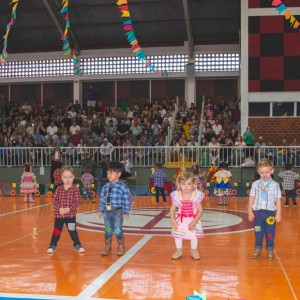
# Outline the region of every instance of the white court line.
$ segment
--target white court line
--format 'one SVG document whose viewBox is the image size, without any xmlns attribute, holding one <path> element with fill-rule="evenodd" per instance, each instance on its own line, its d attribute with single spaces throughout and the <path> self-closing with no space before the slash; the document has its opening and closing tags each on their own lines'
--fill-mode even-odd
<svg viewBox="0 0 300 300">
<path fill-rule="evenodd" d="M 57 300 L 74 300 L 77 299 L 73 296 L 65 296 L 47 295 L 28 294 L 20 294 L 4 293 L 0 293 L 0 297 L 12 298 L 23 299 L 38 299 Z"/>
<path fill-rule="evenodd" d="M 43 204 L 41 205 L 35 206 L 28 208 L 15 211 L 9 212 L 8 213 L 0 214 L 0 218 L 1 217 L 13 214 L 22 212 L 35 209 L 38 208 L 50 205 L 51 204 L 53 203 L 45 203 L 47 204 Z"/>
<path fill-rule="evenodd" d="M 283 272 L 285 276 L 289 286 L 293 295 L 295 300 L 297 300 L 298 299 L 293 288 L 291 283 L 285 270 L 278 255 L 276 251 L 274 250 L 275 253 L 277 257 L 279 264 L 282 269 Z"/>
<path fill-rule="evenodd" d="M 92 299 L 91 297 L 123 266 L 154 236 L 152 235 L 146 235 L 140 240 L 132 247 L 120 258 L 96 279 L 84 290 L 78 295 L 76 299 L 79 300 L 83 300 Z"/>
</svg>

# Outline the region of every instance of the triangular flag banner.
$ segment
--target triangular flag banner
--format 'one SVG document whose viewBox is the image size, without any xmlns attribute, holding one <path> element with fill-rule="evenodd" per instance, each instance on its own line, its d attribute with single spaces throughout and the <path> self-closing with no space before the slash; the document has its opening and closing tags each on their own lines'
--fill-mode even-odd
<svg viewBox="0 0 300 300">
<path fill-rule="evenodd" d="M 291 15 L 291 12 L 287 10 L 285 13 L 285 18 L 286 20 L 290 19 Z"/>
<path fill-rule="evenodd" d="M 296 20 L 294 16 L 292 15 L 290 19 L 290 24 L 293 25 Z"/>
<path fill-rule="evenodd" d="M 272 6 L 276 6 L 276 10 L 279 14 L 284 13 L 285 18 L 287 21 L 288 19 L 290 24 L 293 29 L 298 29 L 300 25 L 299 21 L 296 18 L 287 8 L 283 3 L 282 1 L 278 0 L 273 0 L 272 5 Z"/>
<path fill-rule="evenodd" d="M 281 0 L 273 0 L 272 5 L 273 6 L 278 6 L 283 3 L 282 2 Z"/>
<path fill-rule="evenodd" d="M 282 12 L 287 10 L 286 6 L 283 4 L 282 4 L 275 9 L 277 10 L 280 15 Z"/>
<path fill-rule="evenodd" d="M 130 13 L 129 9 L 128 2 L 127 0 L 118 0 L 116 3 L 118 7 L 121 14 L 121 18 L 127 18 L 129 19 L 123 22 L 122 21 L 123 26 L 123 30 L 126 32 L 127 40 L 131 45 L 132 51 L 139 60 L 142 60 L 146 62 L 146 67 L 150 69 L 148 70 L 152 73 L 156 71 L 156 67 L 152 64 L 148 62 L 147 57 L 144 53 L 140 45 L 139 44 L 133 29 L 132 22 L 130 18 Z M 169 72 L 165 70 L 157 73 L 161 73 L 161 76 L 167 77 Z"/>
<path fill-rule="evenodd" d="M 4 47 L 2 53 L 0 57 L 0 65 L 6 62 L 5 60 L 7 56 L 7 48 L 8 38 L 11 26 L 15 23 L 16 17 L 16 10 L 19 3 L 19 0 L 12 0 L 10 4 L 14 4 L 12 8 L 12 13 L 11 11 L 12 17 L 9 23 L 7 24 L 6 28 L 6 32 L 4 36 L 3 37 L 4 41 L 3 43 Z"/>
<path fill-rule="evenodd" d="M 63 14 L 66 21 L 66 23 L 64 33 L 61 37 L 63 51 L 65 56 L 68 56 L 71 60 L 72 58 L 73 68 L 73 75 L 77 75 L 76 76 L 81 74 L 80 61 L 76 50 L 71 48 L 69 41 L 69 31 L 71 27 L 71 24 L 69 18 L 69 9 L 68 11 L 69 5 L 69 1 L 67 0 L 62 0 L 61 2 L 61 6 L 62 8 L 59 14 Z"/>
</svg>

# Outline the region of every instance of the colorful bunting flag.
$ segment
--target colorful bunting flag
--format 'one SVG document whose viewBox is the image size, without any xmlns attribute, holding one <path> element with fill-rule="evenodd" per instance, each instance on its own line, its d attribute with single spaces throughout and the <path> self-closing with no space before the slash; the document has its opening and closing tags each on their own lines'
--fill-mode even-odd
<svg viewBox="0 0 300 300">
<path fill-rule="evenodd" d="M 61 4 L 62 8 L 60 12 L 58 13 L 64 15 L 66 22 L 65 30 L 63 35 L 61 36 L 62 44 L 63 51 L 65 56 L 68 56 L 71 60 L 72 58 L 73 68 L 73 74 L 76 76 L 81 74 L 80 60 L 78 56 L 77 50 L 71 48 L 69 40 L 69 33 L 71 25 L 69 18 L 69 0 L 62 0 Z"/>
<path fill-rule="evenodd" d="M 127 0 L 119 0 L 115 3 L 119 6 L 119 10 L 122 18 L 127 18 L 129 19 L 123 22 L 122 21 L 123 29 L 127 38 L 127 40 L 131 46 L 132 50 L 136 57 L 140 60 L 145 61 L 146 66 L 149 70 L 152 73 L 156 72 L 161 74 L 161 76 L 166 77 L 170 76 L 167 70 L 157 70 L 156 66 L 152 64 L 150 60 L 147 60 L 147 56 L 146 56 L 138 42 L 132 25 L 132 21 L 130 18 L 130 13 L 129 9 L 128 2 Z"/>
<path fill-rule="evenodd" d="M 19 0 L 12 0 L 10 4 L 14 4 L 12 8 L 12 17 L 10 21 L 7 25 L 6 28 L 6 32 L 3 37 L 4 40 L 3 45 L 4 46 L 2 52 L 0 56 L 0 65 L 6 62 L 7 54 L 7 50 L 8 38 L 11 27 L 12 26 L 14 25 L 16 18 L 16 13 L 17 7 L 19 3 Z"/>
<path fill-rule="evenodd" d="M 280 14 L 284 13 L 285 19 L 290 21 L 289 22 L 291 27 L 296 30 L 299 29 L 300 23 L 296 18 L 295 16 L 291 14 L 291 13 L 287 8 L 284 3 L 280 0 L 273 0 L 271 5 L 276 7 L 276 11 Z"/>
</svg>

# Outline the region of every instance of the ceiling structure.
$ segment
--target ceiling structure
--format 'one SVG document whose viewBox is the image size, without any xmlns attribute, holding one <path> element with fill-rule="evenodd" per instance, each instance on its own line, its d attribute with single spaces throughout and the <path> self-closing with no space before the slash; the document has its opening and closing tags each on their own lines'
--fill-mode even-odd
<svg viewBox="0 0 300 300">
<path fill-rule="evenodd" d="M 232 44 L 239 44 L 240 18 L 240 0 L 128 0 L 129 9 L 134 30 L 139 42 L 142 47 L 154 47 L 181 46 L 188 41 L 190 55 L 195 45 Z M 16 22 L 11 28 L 9 33 L 7 50 L 8 54 L 15 53 L 60 51 L 63 43 L 60 39 L 65 27 L 65 21 L 62 15 L 57 14 L 61 9 L 61 0 L 19 0 Z M 69 0 L 69 17 L 71 24 L 70 41 L 71 45 L 79 50 L 123 48 L 129 47 L 122 25 L 124 18 L 122 18 L 115 0 Z M 11 0 L 0 0 L 0 33 L 1 37 L 5 34 L 7 24 L 10 20 L 12 7 Z"/>
</svg>

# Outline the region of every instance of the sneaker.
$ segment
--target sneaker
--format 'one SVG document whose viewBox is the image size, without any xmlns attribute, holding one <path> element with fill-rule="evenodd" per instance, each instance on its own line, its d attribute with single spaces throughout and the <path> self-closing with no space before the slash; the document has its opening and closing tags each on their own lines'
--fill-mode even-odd
<svg viewBox="0 0 300 300">
<path fill-rule="evenodd" d="M 297 204 L 293 204 L 293 207 L 297 207 Z"/>
<path fill-rule="evenodd" d="M 56 249 L 56 246 L 52 245 L 51 244 L 47 250 L 47 253 L 54 253 Z"/>
<path fill-rule="evenodd" d="M 289 205 L 288 204 L 284 204 L 284 207 L 289 207 Z"/>
<path fill-rule="evenodd" d="M 274 260 L 275 257 L 274 254 L 273 250 L 269 249 L 268 251 L 267 249 L 267 256 L 268 260 L 271 260 L 269 261 Z"/>
<path fill-rule="evenodd" d="M 252 259 L 258 259 L 256 258 L 260 257 L 261 253 L 261 248 L 256 248 L 255 251 L 252 256 Z"/>
<path fill-rule="evenodd" d="M 85 249 L 80 245 L 76 245 L 75 248 L 76 251 L 80 253 L 84 253 L 85 251 Z"/>
<path fill-rule="evenodd" d="M 191 249 L 191 255 L 194 260 L 199 260 L 200 258 L 200 256 L 197 250 L 198 249 Z"/>
</svg>

